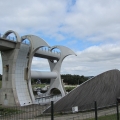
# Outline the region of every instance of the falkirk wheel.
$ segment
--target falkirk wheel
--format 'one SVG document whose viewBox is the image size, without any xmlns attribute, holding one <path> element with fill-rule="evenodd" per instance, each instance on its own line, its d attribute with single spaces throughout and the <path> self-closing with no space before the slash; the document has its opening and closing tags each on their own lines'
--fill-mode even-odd
<svg viewBox="0 0 120 120">
<path fill-rule="evenodd" d="M 11 45 L 11 47 L 14 42 L 14 47 L 6 50 L 0 49 L 1 53 L 3 70 L 2 83 L 2 87 L 0 91 L 0 104 L 10 106 L 23 106 L 30 105 L 35 103 L 35 96 L 34 96 L 31 84 L 31 78 L 48 78 L 52 81 L 50 81 L 50 86 L 46 94 L 49 95 L 52 89 L 57 88 L 61 93 L 62 97 L 65 96 L 66 92 L 64 88 L 63 83 L 61 80 L 60 72 L 61 68 L 61 65 L 65 57 L 69 55 L 76 55 L 72 50 L 64 46 L 57 46 L 59 45 L 54 46 L 50 46 L 42 39 L 34 35 L 27 35 L 20 37 L 15 31 L 9 30 L 0 38 L 0 41 L 6 42 L 8 37 L 11 33 L 15 35 L 16 39 L 16 41 L 12 42 L 14 41 L 9 42 L 9 45 Z M 32 60 L 34 56 L 43 58 L 48 59 L 49 64 L 50 68 L 50 72 L 40 71 L 31 71 L 31 68 Z M 56 48 L 60 50 L 60 53 L 55 53 L 52 51 Z M 28 41 L 29 40 L 30 44 L 23 44 L 23 41 L 27 39 Z M 50 50 L 46 51 L 39 48 L 48 47 L 49 49 Z M 5 48 L 8 44 L 7 42 L 4 47 L 2 48 Z"/>
</svg>

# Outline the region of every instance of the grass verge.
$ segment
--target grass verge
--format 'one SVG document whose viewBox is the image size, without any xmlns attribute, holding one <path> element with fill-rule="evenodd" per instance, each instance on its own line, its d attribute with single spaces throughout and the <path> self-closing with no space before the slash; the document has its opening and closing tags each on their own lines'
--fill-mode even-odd
<svg viewBox="0 0 120 120">
<path fill-rule="evenodd" d="M 117 115 L 115 114 L 111 114 L 113 115 L 107 115 L 98 117 L 98 120 L 117 120 Z M 92 119 L 87 118 L 89 119 L 84 119 L 87 120 L 95 120 L 95 118 L 90 118 Z"/>
<path fill-rule="evenodd" d="M 23 113 L 24 111 L 14 108 L 7 108 L 0 106 L 0 116 L 7 116 L 17 114 Z"/>
<path fill-rule="evenodd" d="M 37 87 L 38 87 L 42 88 L 46 86 L 46 84 L 34 84 L 33 83 L 32 88 Z"/>
</svg>

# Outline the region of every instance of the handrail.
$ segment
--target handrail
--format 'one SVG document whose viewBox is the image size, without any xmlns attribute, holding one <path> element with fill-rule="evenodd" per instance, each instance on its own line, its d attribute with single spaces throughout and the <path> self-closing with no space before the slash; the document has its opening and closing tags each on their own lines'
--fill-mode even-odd
<svg viewBox="0 0 120 120">
<path fill-rule="evenodd" d="M 40 48 L 39 50 L 46 52 L 50 52 L 54 54 L 61 54 L 61 52 L 53 51 L 49 51 L 51 50 L 44 48 L 46 49 Z M 7 36 L 7 38 L 4 38 L 4 39 L 16 42 L 16 38 L 15 37 Z M 0 38 L 3 38 L 3 34 L 0 33 Z M 25 41 L 21 42 L 24 44 L 29 44 Z"/>
<path fill-rule="evenodd" d="M 16 41 L 16 38 L 15 37 L 7 36 L 8 37 L 3 39 L 9 40 Z M 3 38 L 3 34 L 0 33 L 0 38 Z"/>
</svg>

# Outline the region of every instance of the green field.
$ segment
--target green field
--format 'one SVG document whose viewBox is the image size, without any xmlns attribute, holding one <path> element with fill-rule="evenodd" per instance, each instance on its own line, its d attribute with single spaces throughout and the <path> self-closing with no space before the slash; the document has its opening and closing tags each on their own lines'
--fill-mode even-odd
<svg viewBox="0 0 120 120">
<path fill-rule="evenodd" d="M 16 109 L 16 107 L 7 108 L 0 106 L 0 115 L 3 116 L 9 116 L 13 114 L 14 115 L 15 114 L 19 114 L 24 112 L 21 110 Z"/>
<path fill-rule="evenodd" d="M 75 88 L 75 86 L 68 86 L 64 88 L 66 89 L 65 90 L 68 92 L 69 92 Z"/>
<path fill-rule="evenodd" d="M 117 120 L 117 115 L 115 114 L 111 115 L 102 116 L 98 117 L 98 120 Z M 95 118 L 91 118 L 93 119 L 84 119 L 87 120 L 95 120 Z"/>
<path fill-rule="evenodd" d="M 46 84 L 36 84 L 32 85 L 32 88 L 37 87 L 38 87 L 42 88 L 46 86 Z"/>
<path fill-rule="evenodd" d="M 69 85 L 71 86 L 68 85 L 64 87 L 66 88 L 64 89 L 68 92 L 69 92 L 75 88 L 77 86 L 73 86 Z M 46 86 L 46 84 L 36 84 L 32 85 L 32 88 L 37 87 L 38 87 L 42 88 Z"/>
<path fill-rule="evenodd" d="M 37 87 L 38 87 L 42 88 L 46 86 L 46 84 L 36 84 L 32 85 L 32 88 Z M 65 89 L 68 93 L 69 92 L 76 87 L 74 86 L 66 86 Z M 0 89 L 2 86 L 2 81 L 0 81 Z"/>
</svg>

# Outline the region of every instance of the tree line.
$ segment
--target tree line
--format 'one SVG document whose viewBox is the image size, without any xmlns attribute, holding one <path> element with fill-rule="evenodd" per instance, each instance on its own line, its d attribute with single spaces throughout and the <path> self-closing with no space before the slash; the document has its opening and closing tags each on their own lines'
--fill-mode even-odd
<svg viewBox="0 0 120 120">
<path fill-rule="evenodd" d="M 61 78 L 65 84 L 70 85 L 77 85 L 82 83 L 89 79 L 89 77 L 86 77 L 82 75 L 82 76 L 77 75 L 65 74 L 66 75 L 61 75 Z M 49 84 L 50 83 L 50 79 L 40 79 L 41 83 Z M 39 79 L 32 79 L 31 82 L 32 84 L 36 84 L 38 80 Z"/>
<path fill-rule="evenodd" d="M 77 75 L 65 74 L 66 75 L 61 75 L 61 78 L 65 84 L 72 85 L 77 85 L 82 83 L 89 79 L 89 77 L 86 77 L 82 75 L 82 76 Z"/>
<path fill-rule="evenodd" d="M 65 74 L 60 76 L 62 77 L 61 78 L 65 84 L 72 85 L 77 85 L 82 83 L 89 79 L 89 77 L 86 77 L 82 75 L 82 76 L 77 75 Z M 50 84 L 50 79 L 40 79 L 41 83 Z M 31 84 L 36 84 L 38 80 L 39 79 L 31 79 Z M 0 73 L 0 82 L 2 80 L 2 76 Z"/>
</svg>

